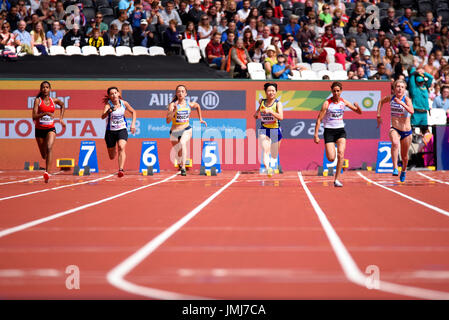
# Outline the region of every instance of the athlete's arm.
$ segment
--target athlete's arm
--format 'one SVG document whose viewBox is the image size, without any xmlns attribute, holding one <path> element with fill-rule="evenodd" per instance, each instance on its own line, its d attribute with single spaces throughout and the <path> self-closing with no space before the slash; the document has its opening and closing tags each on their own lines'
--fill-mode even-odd
<svg viewBox="0 0 449 320">
<path fill-rule="evenodd" d="M 346 106 L 355 112 L 359 114 L 362 114 L 362 111 L 360 107 L 357 102 L 353 102 L 355 103 L 353 104 L 350 102 L 344 99 L 343 99 Z"/>
<path fill-rule="evenodd" d="M 202 119 L 201 108 L 199 104 L 198 103 L 194 103 L 192 107 L 197 109 L 198 115 L 200 122 L 200 123 L 205 124 L 206 128 L 207 126 L 207 122 Z"/>
<path fill-rule="evenodd" d="M 279 120 L 283 120 L 283 107 L 281 102 L 279 100 L 277 103 L 277 111 L 279 112 L 275 112 L 271 110 L 271 112 L 270 112 L 275 118 Z M 270 110 L 269 108 L 268 110 Z"/>
<path fill-rule="evenodd" d="M 63 119 L 64 117 L 65 110 L 65 106 L 63 101 L 59 99 L 54 99 L 54 102 L 58 105 L 60 106 L 60 117 L 59 121 L 62 126 L 65 127 L 66 125 Z"/>
<path fill-rule="evenodd" d="M 259 114 L 262 101 L 262 99 L 259 99 L 259 105 L 256 111 L 253 116 L 254 116 L 255 119 L 258 119 L 258 114 Z"/>
<path fill-rule="evenodd" d="M 414 113 L 414 109 L 412 101 L 409 97 L 405 97 L 405 103 L 402 102 L 401 105 L 411 114 L 413 114 Z"/>
<path fill-rule="evenodd" d="M 381 114 L 381 110 L 384 104 L 390 100 L 391 100 L 391 96 L 389 95 L 390 96 L 386 96 L 379 101 L 377 109 L 377 128 L 379 128 L 382 123 Z"/>
<path fill-rule="evenodd" d="M 36 98 L 34 102 L 34 104 L 32 114 L 32 118 L 33 120 L 37 120 L 43 117 L 44 116 L 48 115 L 49 116 L 53 116 L 53 113 L 49 112 L 38 113 L 39 100 L 41 99 Z"/>
<path fill-rule="evenodd" d="M 323 119 L 329 106 L 329 102 L 326 100 L 323 104 L 321 109 L 318 115 L 315 126 L 314 138 L 314 142 L 318 144 L 320 141 L 319 137 L 318 136 L 319 129 L 321 125 L 321 122 Z"/>
<path fill-rule="evenodd" d="M 104 108 L 103 112 L 101 116 L 101 119 L 105 119 L 109 114 L 113 112 L 113 111 L 110 105 L 108 104 L 106 104 Z"/>
<path fill-rule="evenodd" d="M 168 107 L 168 110 L 166 118 L 166 123 L 170 123 L 172 120 L 175 114 L 175 105 L 174 103 L 170 103 Z"/>
<path fill-rule="evenodd" d="M 136 130 L 135 126 L 136 122 L 136 113 L 135 109 L 132 108 L 128 102 L 124 101 L 123 101 L 125 105 L 127 111 L 132 114 L 132 121 L 130 129 L 132 134 L 135 134 Z"/>
</svg>

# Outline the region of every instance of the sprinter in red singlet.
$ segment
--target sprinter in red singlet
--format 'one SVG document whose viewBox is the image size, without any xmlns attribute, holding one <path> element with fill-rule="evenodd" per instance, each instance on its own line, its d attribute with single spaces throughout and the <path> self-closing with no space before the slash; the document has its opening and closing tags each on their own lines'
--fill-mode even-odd
<svg viewBox="0 0 449 320">
<path fill-rule="evenodd" d="M 56 136 L 56 131 L 54 123 L 55 121 L 54 117 L 56 105 L 60 105 L 60 111 L 59 122 L 64 128 L 66 125 L 63 119 L 65 108 L 64 104 L 61 100 L 56 98 L 54 99 L 50 97 L 51 86 L 48 81 L 45 81 L 40 84 L 40 90 L 35 100 L 32 114 L 32 118 L 35 124 L 35 137 L 42 157 L 46 162 L 45 171 L 43 175 L 45 183 L 48 183 L 50 176 L 51 162 L 53 153 L 52 151 Z"/>
</svg>

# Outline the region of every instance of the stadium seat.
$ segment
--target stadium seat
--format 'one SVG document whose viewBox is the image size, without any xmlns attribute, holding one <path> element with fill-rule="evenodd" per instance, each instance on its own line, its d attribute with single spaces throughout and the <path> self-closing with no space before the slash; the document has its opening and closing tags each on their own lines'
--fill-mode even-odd
<svg viewBox="0 0 449 320">
<path fill-rule="evenodd" d="M 83 46 L 82 49 L 82 54 L 85 56 L 94 55 L 98 55 L 98 53 L 96 47 L 92 46 Z"/>
<path fill-rule="evenodd" d="M 311 70 L 317 72 L 322 70 L 326 70 L 327 69 L 325 64 L 323 63 L 315 62 L 317 63 L 312 63 L 311 68 Z"/>
<path fill-rule="evenodd" d="M 331 80 L 346 80 L 348 79 L 347 72 L 344 70 L 337 70 L 332 73 Z"/>
<path fill-rule="evenodd" d="M 443 109 L 432 108 L 431 115 L 429 116 L 428 114 L 428 125 L 445 125 L 447 120 L 446 111 Z"/>
<path fill-rule="evenodd" d="M 300 72 L 302 81 L 303 80 L 318 80 L 318 77 L 315 71 L 309 70 L 305 70 Z"/>
<path fill-rule="evenodd" d="M 132 48 L 133 54 L 133 55 L 137 56 L 142 55 L 149 55 L 148 48 L 141 46 L 135 46 Z"/>
<path fill-rule="evenodd" d="M 292 80 L 299 80 L 303 79 L 301 77 L 301 73 L 297 70 L 292 70 L 292 75 L 288 77 Z"/>
<path fill-rule="evenodd" d="M 199 48 L 198 44 L 195 40 L 191 39 L 183 39 L 182 42 L 182 47 L 184 51 L 188 48 L 192 47 L 197 48 Z"/>
<path fill-rule="evenodd" d="M 164 55 L 164 56 L 166 55 L 163 47 L 157 46 L 152 46 L 149 48 L 149 52 L 150 56 L 160 55 Z"/>
<path fill-rule="evenodd" d="M 328 47 L 324 47 L 325 51 L 326 49 L 327 55 L 327 62 L 330 63 L 334 63 L 335 61 L 335 53 L 336 53 L 335 49 Z"/>
<path fill-rule="evenodd" d="M 66 53 L 64 47 L 60 46 L 51 46 L 49 49 L 51 57 L 52 56 L 61 55 L 65 55 Z"/>
<path fill-rule="evenodd" d="M 254 80 L 266 80 L 266 74 L 264 70 L 254 70 L 249 72 L 250 78 Z"/>
<path fill-rule="evenodd" d="M 433 48 L 433 42 L 429 41 L 425 43 L 424 46 L 425 47 L 427 51 L 427 55 L 429 55 Z"/>
<path fill-rule="evenodd" d="M 312 66 L 308 63 L 306 63 L 302 62 L 304 63 L 300 63 L 297 65 L 305 67 L 307 70 L 312 70 L 311 67 Z"/>
<path fill-rule="evenodd" d="M 68 56 L 75 55 L 82 55 L 81 48 L 77 46 L 67 46 L 66 49 L 66 55 L 70 55 Z"/>
<path fill-rule="evenodd" d="M 208 58 L 206 57 L 206 53 L 205 51 L 206 47 L 210 41 L 210 39 L 208 38 L 204 39 L 200 39 L 199 42 L 199 47 L 202 55 L 204 59 Z"/>
<path fill-rule="evenodd" d="M 185 50 L 185 54 L 189 63 L 198 63 L 201 59 L 201 55 L 199 47 L 187 47 Z"/>
<path fill-rule="evenodd" d="M 250 73 L 254 71 L 260 71 L 260 70 L 265 72 L 265 71 L 262 64 L 260 63 L 255 62 L 251 62 L 247 64 L 248 72 Z"/>
<path fill-rule="evenodd" d="M 34 56 L 39 56 L 43 53 L 39 52 L 39 50 L 35 47 L 33 47 L 33 52 Z"/>
<path fill-rule="evenodd" d="M 328 66 L 328 70 L 332 72 L 340 70 L 344 70 L 343 65 L 339 63 L 329 63 Z"/>
<path fill-rule="evenodd" d="M 115 48 L 117 57 L 118 56 L 131 55 L 132 55 L 132 51 L 130 47 L 126 46 L 119 46 Z"/>
<path fill-rule="evenodd" d="M 333 74 L 334 73 L 328 70 L 321 70 L 317 72 L 317 75 L 318 79 L 323 79 L 321 78 L 325 75 L 328 75 L 331 80 L 333 75 Z"/>
<path fill-rule="evenodd" d="M 103 46 L 99 48 L 100 57 L 101 56 L 105 56 L 110 55 L 114 56 L 116 55 L 116 51 L 115 51 L 114 47 L 110 46 Z M 83 50 L 84 52 L 84 48 L 83 46 Z"/>
</svg>

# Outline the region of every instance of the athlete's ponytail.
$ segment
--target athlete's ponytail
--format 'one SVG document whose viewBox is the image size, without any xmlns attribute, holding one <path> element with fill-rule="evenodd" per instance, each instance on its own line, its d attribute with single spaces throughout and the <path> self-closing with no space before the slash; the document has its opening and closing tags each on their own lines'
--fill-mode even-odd
<svg viewBox="0 0 449 320">
<path fill-rule="evenodd" d="M 103 104 L 107 104 L 109 102 L 110 98 L 109 99 L 110 91 L 114 89 L 118 91 L 119 93 L 119 89 L 116 87 L 109 87 L 107 90 L 107 94 L 103 97 L 102 102 L 103 100 Z M 119 99 L 122 99 L 121 95 L 119 95 Z"/>
<path fill-rule="evenodd" d="M 47 81 L 43 81 L 40 85 L 40 89 L 38 95 L 37 93 L 36 99 L 39 98 L 41 98 L 43 95 L 42 91 L 43 87 L 44 84 L 48 84 L 48 85 L 50 88 L 51 90 L 51 84 Z"/>
</svg>

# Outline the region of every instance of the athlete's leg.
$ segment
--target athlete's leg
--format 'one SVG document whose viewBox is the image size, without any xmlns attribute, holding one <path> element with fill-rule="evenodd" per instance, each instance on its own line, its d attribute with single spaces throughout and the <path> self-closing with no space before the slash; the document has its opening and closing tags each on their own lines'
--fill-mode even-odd
<svg viewBox="0 0 449 320">
<path fill-rule="evenodd" d="M 123 139 L 120 139 L 118 142 L 118 160 L 119 170 L 123 170 L 126 159 L 126 154 L 125 152 L 127 141 Z"/>
<path fill-rule="evenodd" d="M 43 159 L 45 160 L 47 156 L 47 144 L 45 140 L 46 140 L 45 138 L 37 137 L 36 136 L 36 141 L 38 145 L 39 150 L 42 158 Z"/>
<path fill-rule="evenodd" d="M 343 165 L 344 159 L 345 150 L 346 146 L 346 140 L 345 138 L 341 138 L 337 140 L 337 163 L 335 175 L 335 180 L 339 180 L 339 179 Z"/>
<path fill-rule="evenodd" d="M 111 148 L 107 148 L 109 157 L 111 161 L 112 160 L 115 159 L 117 152 L 116 153 L 116 148 L 115 146 Z"/>
<path fill-rule="evenodd" d="M 45 141 L 46 139 L 46 172 L 50 172 L 49 171 L 51 167 L 51 163 L 53 155 L 53 146 L 55 141 L 56 135 L 57 134 L 53 131 L 49 131 L 51 132 L 48 132 Z"/>
<path fill-rule="evenodd" d="M 408 151 L 410 147 L 412 140 L 412 135 L 410 135 L 400 141 L 401 149 L 402 167 L 402 171 L 404 171 L 404 173 L 407 169 L 408 161 Z"/>
<path fill-rule="evenodd" d="M 182 168 L 185 169 L 185 167 L 187 156 L 187 143 L 192 137 L 192 129 L 191 129 L 184 131 L 182 135 L 180 141 L 182 155 L 181 153 L 181 160 Z"/>
<path fill-rule="evenodd" d="M 399 133 L 395 130 L 394 129 L 390 129 L 389 134 L 392 145 L 391 151 L 391 155 L 393 164 L 393 170 L 397 169 L 398 167 L 398 157 L 399 153 L 400 137 Z"/>
<path fill-rule="evenodd" d="M 336 156 L 335 143 L 333 142 L 329 142 L 325 144 L 326 156 L 327 158 L 331 163 L 335 161 Z"/>
<path fill-rule="evenodd" d="M 277 160 L 280 148 L 281 141 L 278 141 L 274 143 L 271 143 L 270 154 L 271 152 L 271 158 L 275 160 Z"/>
<path fill-rule="evenodd" d="M 259 136 L 259 140 L 262 148 L 263 164 L 264 164 L 266 169 L 270 168 L 269 163 L 270 165 L 270 154 L 271 144 L 271 140 L 267 135 L 261 134 Z"/>
</svg>

